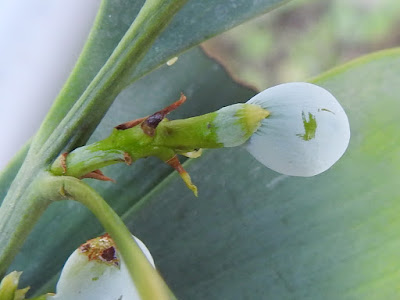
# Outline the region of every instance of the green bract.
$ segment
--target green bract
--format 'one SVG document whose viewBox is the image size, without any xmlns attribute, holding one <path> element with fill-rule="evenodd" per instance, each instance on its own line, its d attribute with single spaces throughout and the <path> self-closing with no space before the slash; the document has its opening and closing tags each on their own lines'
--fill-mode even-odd
<svg viewBox="0 0 400 300">
<path fill-rule="evenodd" d="M 0 300 L 21 300 L 25 299 L 25 295 L 31 287 L 27 287 L 23 289 L 18 289 L 18 285 L 20 277 L 22 273 L 22 272 L 13 271 L 3 278 L 0 283 Z"/>
<path fill-rule="evenodd" d="M 246 103 L 256 104 L 270 111 L 270 116 L 262 121 L 262 125 L 250 139 L 245 148 L 258 160 L 272 170 L 288 175 L 297 176 L 314 176 L 330 168 L 344 153 L 348 145 L 350 137 L 349 123 L 345 112 L 336 99 L 327 90 L 312 84 L 299 82 L 282 84 L 268 89 L 258 94 Z"/>
</svg>

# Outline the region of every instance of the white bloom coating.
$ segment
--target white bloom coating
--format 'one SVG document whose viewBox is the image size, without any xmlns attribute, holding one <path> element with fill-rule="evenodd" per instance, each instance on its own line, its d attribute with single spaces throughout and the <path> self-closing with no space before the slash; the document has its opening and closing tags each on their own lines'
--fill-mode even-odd
<svg viewBox="0 0 400 300">
<path fill-rule="evenodd" d="M 113 300 L 122 299 L 139 300 L 141 299 L 122 258 L 116 253 L 119 262 L 118 266 L 95 260 L 89 260 L 87 256 L 79 248 L 72 253 L 67 261 L 63 269 L 59 280 L 57 284 L 57 291 L 56 295 L 48 295 L 47 300 L 96 300 L 100 299 L 105 300 Z M 138 238 L 134 237 L 137 243 L 149 261 L 154 266 L 154 262 L 149 251 L 143 243 Z"/>
<path fill-rule="evenodd" d="M 270 169 L 286 175 L 307 177 L 316 175 L 328 169 L 343 155 L 348 145 L 350 137 L 350 131 L 348 119 L 343 109 L 335 98 L 327 90 L 313 84 L 300 82 L 282 84 L 268 89 L 258 94 L 246 103 L 259 105 L 270 112 L 269 116 L 263 120 L 261 126 L 251 137 L 245 148 L 258 160 Z"/>
<path fill-rule="evenodd" d="M 222 144 L 225 147 L 234 147 L 243 144 L 245 141 L 246 132 L 243 127 L 240 112 L 244 106 L 242 103 L 240 103 L 221 108 L 217 112 L 217 116 L 213 122 L 215 124 L 217 137 L 217 142 Z"/>
</svg>

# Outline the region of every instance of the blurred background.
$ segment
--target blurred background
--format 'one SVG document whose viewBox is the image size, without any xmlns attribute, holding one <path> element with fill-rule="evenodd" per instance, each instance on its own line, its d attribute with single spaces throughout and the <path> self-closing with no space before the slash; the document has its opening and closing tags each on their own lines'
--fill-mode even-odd
<svg viewBox="0 0 400 300">
<path fill-rule="evenodd" d="M 225 65 L 234 76 L 261 89 L 283 82 L 292 81 L 303 81 L 315 76 L 333 67 L 365 54 L 382 49 L 400 46 L 400 0 L 294 0 L 267 14 L 235 28 L 204 43 L 205 49 Z"/>
<path fill-rule="evenodd" d="M 14 155 L 38 129 L 49 108 L 65 82 L 77 59 L 88 34 L 101 0 L 35 0 L 0 0 L 0 96 L 0 172 Z"/>
<path fill-rule="evenodd" d="M 246 23 L 204 43 L 203 47 L 209 54 L 226 66 L 234 78 L 261 89 L 283 82 L 294 81 L 304 81 L 336 66 L 367 53 L 400 45 L 400 0 L 294 0 L 263 16 Z M 21 0 L 3 0 L 0 4 L 0 35 L 1 51 L 0 88 L 2 95 L 0 102 L 0 170 L 5 166 L 12 156 L 37 130 L 49 107 L 61 88 L 78 56 L 96 13 L 100 0 L 43 0 L 39 1 Z"/>
</svg>

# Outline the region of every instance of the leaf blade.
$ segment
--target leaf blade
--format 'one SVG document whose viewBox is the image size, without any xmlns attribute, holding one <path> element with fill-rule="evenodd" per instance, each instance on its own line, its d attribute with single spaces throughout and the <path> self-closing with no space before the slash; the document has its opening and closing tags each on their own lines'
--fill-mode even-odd
<svg viewBox="0 0 400 300">
<path fill-rule="evenodd" d="M 400 109 L 396 71 L 400 69 L 400 49 L 393 49 L 363 58 L 327 74 L 314 81 L 334 93 L 342 102 L 349 116 L 353 135 L 350 147 L 344 157 L 331 171 L 311 179 L 291 178 L 261 169 L 244 151 L 226 150 L 218 152 L 208 152 L 201 163 L 194 161 L 186 166 L 200 190 L 200 201 L 193 202 L 185 193 L 178 189 L 179 180 L 173 176 L 156 192 L 127 214 L 128 225 L 140 232 L 155 256 L 161 270 L 179 297 L 194 299 L 222 297 L 232 299 L 254 298 L 337 299 L 397 299 L 400 293 L 395 284 L 399 276 L 398 270 L 400 263 L 395 254 L 400 246 L 400 242 L 396 237 L 400 224 L 397 217 L 400 209 L 398 188 L 394 188 L 400 177 L 399 166 L 400 136 L 397 129 L 397 113 Z M 207 166 L 224 171 L 223 179 L 218 172 L 210 174 Z M 229 186 L 229 191 L 223 191 L 223 186 Z M 218 199 L 217 204 L 209 199 Z M 385 136 L 390 137 L 385 143 Z"/>
<path fill-rule="evenodd" d="M 241 299 L 245 298 L 310 299 L 396 299 L 400 295 L 396 286 L 400 262 L 397 257 L 400 242 L 396 238 L 400 224 L 397 217 L 400 210 L 397 183 L 400 177 L 399 166 L 400 136 L 397 129 L 398 95 L 400 87 L 396 83 L 396 70 L 400 69 L 400 48 L 362 58 L 314 81 L 331 91 L 341 101 L 349 116 L 353 136 L 348 152 L 330 171 L 313 178 L 292 178 L 275 173 L 262 167 L 242 149 L 226 149 L 206 152 L 203 157 L 185 164 L 200 192 L 198 200 L 194 200 L 176 174 L 168 175 L 162 182 L 141 195 L 138 204 L 123 214 L 126 223 L 147 245 L 155 258 L 157 266 L 178 297 L 193 299 L 214 298 Z M 118 194 L 128 202 L 132 192 L 132 179 L 125 178 L 118 190 L 109 191 L 109 196 Z M 114 207 L 121 212 L 127 207 L 120 204 Z M 211 86 L 215 86 L 215 81 L 209 76 Z M 392 138 L 385 143 L 385 133 Z M 121 173 L 119 178 L 123 179 L 128 173 Z M 107 133 L 98 132 L 99 138 Z M 158 84 L 164 75 L 157 77 Z M 127 117 L 122 113 L 119 118 Z"/>
</svg>

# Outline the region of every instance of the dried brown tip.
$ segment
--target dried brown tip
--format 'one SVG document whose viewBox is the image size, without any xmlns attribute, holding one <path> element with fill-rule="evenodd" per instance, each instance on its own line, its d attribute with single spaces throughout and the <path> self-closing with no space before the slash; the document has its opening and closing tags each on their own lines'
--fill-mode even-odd
<svg viewBox="0 0 400 300">
<path fill-rule="evenodd" d="M 111 178 L 106 176 L 99 170 L 95 170 L 91 172 L 84 175 L 80 177 L 81 179 L 86 178 L 90 178 L 99 180 L 104 181 L 110 181 L 114 183 L 116 181 Z"/>
<path fill-rule="evenodd" d="M 166 161 L 166 163 L 175 169 L 179 174 L 189 189 L 192 190 L 192 191 L 197 198 L 198 195 L 198 190 L 196 186 L 192 183 L 190 176 L 187 172 L 183 167 L 179 161 L 177 156 L 176 155 L 170 159 Z"/>
<path fill-rule="evenodd" d="M 127 165 L 131 165 L 133 161 L 131 156 L 126 152 L 124 152 L 124 160 Z"/>
<path fill-rule="evenodd" d="M 124 130 L 132 128 L 140 124 L 145 134 L 152 136 L 154 135 L 155 129 L 162 120 L 163 120 L 166 115 L 177 108 L 186 101 L 186 97 L 182 92 L 180 98 L 180 99 L 172 104 L 150 116 L 145 117 L 126 122 L 114 127 L 118 130 Z"/>
<path fill-rule="evenodd" d="M 187 98 L 186 97 L 183 93 L 181 93 L 180 98 L 180 99 L 160 111 L 158 111 L 164 115 L 164 116 L 176 109 L 185 102 Z"/>
<path fill-rule="evenodd" d="M 176 109 L 186 101 L 186 97 L 182 92 L 180 97 L 181 98 L 177 101 L 161 110 L 146 118 L 141 125 L 141 127 L 144 133 L 149 136 L 154 136 L 156 127 L 157 127 L 160 122 L 164 119 L 167 114 Z"/>
<path fill-rule="evenodd" d="M 125 130 L 136 126 L 144 121 L 144 120 L 149 117 L 145 117 L 137 119 L 127 122 L 123 123 L 115 127 L 118 130 Z"/>
<path fill-rule="evenodd" d="M 66 153 L 61 154 L 60 159 L 60 163 L 63 170 L 63 174 L 65 174 L 67 171 L 67 162 L 66 164 L 67 157 L 69 153 L 68 152 L 64 152 Z"/>
</svg>

